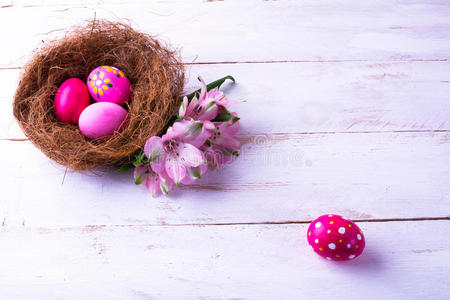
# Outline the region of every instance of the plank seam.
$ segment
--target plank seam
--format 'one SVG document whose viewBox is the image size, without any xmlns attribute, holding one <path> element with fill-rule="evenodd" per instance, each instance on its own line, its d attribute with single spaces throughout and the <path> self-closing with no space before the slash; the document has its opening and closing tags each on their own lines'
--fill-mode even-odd
<svg viewBox="0 0 450 300">
<path fill-rule="evenodd" d="M 86 228 L 87 233 L 88 232 L 99 230 L 110 227 L 133 227 L 137 228 L 144 227 L 181 227 L 196 226 L 200 227 L 213 226 L 230 226 L 253 225 L 284 225 L 307 224 L 311 223 L 313 220 L 300 220 L 298 221 L 277 221 L 255 222 L 246 222 L 212 223 L 200 223 L 168 224 L 131 224 L 99 225 L 66 226 L 65 226 L 55 228 Z M 399 222 L 412 222 L 435 221 L 450 221 L 450 216 L 443 217 L 428 217 L 406 218 L 392 218 L 370 219 L 363 219 L 351 220 L 356 223 L 376 223 Z M 38 226 L 25 226 L 25 221 L 23 221 L 21 227 L 42 228 Z M 4 218 L 3 223 L 0 227 L 9 227 L 6 222 L 6 218 Z"/>
<path fill-rule="evenodd" d="M 450 129 L 439 129 L 437 130 L 402 130 L 380 131 L 335 131 L 325 132 L 327 131 L 321 132 L 307 132 L 277 133 L 253 133 L 249 135 L 241 135 L 241 138 L 252 138 L 252 137 L 265 135 L 266 136 L 270 135 L 274 136 L 295 135 L 317 135 L 340 134 L 373 134 L 396 133 L 446 133 L 450 132 Z M 0 141 L 20 142 L 29 141 L 29 138 L 0 138 Z"/>
<path fill-rule="evenodd" d="M 270 64 L 293 63 L 336 63 L 359 62 L 364 62 L 371 63 L 369 62 L 390 63 L 396 63 L 419 62 L 448 62 L 450 59 L 446 58 L 434 59 L 424 59 L 416 58 L 418 59 L 394 60 L 385 60 L 353 59 L 327 60 L 273 60 L 251 61 L 220 61 L 190 62 L 182 62 L 186 65 L 217 65 L 224 64 L 222 65 L 235 64 Z M 10 70 L 23 69 L 23 67 L 17 66 L 13 66 L 11 67 L 0 67 L 0 70 Z"/>
</svg>

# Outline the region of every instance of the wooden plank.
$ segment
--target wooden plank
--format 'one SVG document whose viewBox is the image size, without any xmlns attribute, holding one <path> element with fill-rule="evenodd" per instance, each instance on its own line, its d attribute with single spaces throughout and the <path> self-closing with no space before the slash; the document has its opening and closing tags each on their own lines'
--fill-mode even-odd
<svg viewBox="0 0 450 300">
<path fill-rule="evenodd" d="M 364 295 L 364 299 L 448 299 L 450 295 L 448 271 L 450 267 L 449 221 L 418 222 L 359 223 L 366 236 L 367 246 L 362 256 L 352 261 L 340 263 L 329 262 L 314 254 L 306 242 L 306 224 L 294 225 L 213 226 L 199 227 L 103 226 L 64 228 L 17 228 L 1 227 L 0 232 L 0 252 L 2 297 L 6 299 L 34 299 L 38 298 L 73 299 L 311 299 L 356 299 Z"/>
<path fill-rule="evenodd" d="M 341 60 L 449 60 L 450 42 L 448 38 L 450 34 L 450 6 L 443 0 L 421 2 L 376 0 L 370 1 L 333 0 L 321 1 L 194 1 L 116 1 L 112 2 L 79 0 L 75 1 L 20 1 L 8 2 L 0 10 L 0 27 L 15 29 L 4 31 L 2 36 L 9 44 L 3 48 L 0 60 L 0 67 L 20 66 L 25 63 L 31 51 L 42 44 L 42 40 L 62 35 L 67 28 L 77 24 L 82 20 L 95 17 L 116 20 L 129 20 L 136 28 L 153 33 L 183 49 L 183 57 L 186 62 L 311 60 L 318 61 Z"/>
<path fill-rule="evenodd" d="M 227 74 L 233 74 L 237 80 L 237 85 L 224 84 L 224 89 L 229 95 L 230 99 L 244 99 L 248 102 L 234 106 L 242 119 L 242 133 L 248 135 L 268 133 L 335 132 L 433 130 L 450 130 L 450 83 L 450 62 L 407 62 L 385 63 L 347 62 L 343 63 L 294 63 L 260 64 L 206 65 L 189 66 L 187 72 L 188 82 L 186 91 L 191 91 L 198 87 L 197 75 L 202 74 L 206 80 L 211 81 Z M 15 123 L 11 113 L 11 103 L 18 81 L 20 70 L 2 70 L 0 76 L 0 138 L 24 138 L 23 134 Z"/>
<path fill-rule="evenodd" d="M 286 134 L 242 137 L 246 142 L 237 161 L 218 172 L 211 171 L 194 186 L 177 189 L 168 197 L 153 198 L 144 190 L 134 185 L 131 172 L 119 174 L 112 172 L 104 174 L 100 172 L 81 173 L 73 172 L 51 162 L 28 142 L 1 142 L 2 153 L 0 164 L 6 172 L 0 172 L 0 181 L 9 195 L 0 199 L 0 222 L 3 217 L 5 223 L 11 225 L 24 223 L 31 226 L 74 226 L 90 224 L 208 224 L 220 223 L 275 222 L 309 220 L 322 214 L 333 212 L 355 219 L 411 218 L 424 217 L 450 217 L 450 132 L 406 132 L 400 133 L 306 134 Z"/>
</svg>

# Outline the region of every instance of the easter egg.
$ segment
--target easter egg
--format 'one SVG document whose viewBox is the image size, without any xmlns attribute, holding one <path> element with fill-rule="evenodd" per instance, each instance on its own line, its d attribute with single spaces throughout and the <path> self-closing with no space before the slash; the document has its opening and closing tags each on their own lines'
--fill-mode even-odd
<svg viewBox="0 0 450 300">
<path fill-rule="evenodd" d="M 65 81 L 64 81 L 57 91 L 54 102 L 54 108 L 55 114 L 58 120 L 65 123 L 73 124 L 77 124 L 79 117 L 82 112 L 90 103 L 90 99 L 88 90 L 84 82 L 77 78 L 71 78 Z"/>
<path fill-rule="evenodd" d="M 131 85 L 129 81 L 125 76 L 123 72 L 116 68 L 111 66 L 101 66 L 94 69 L 89 75 L 87 81 L 88 89 L 93 99 L 99 102 L 109 102 L 121 105 L 125 104 L 131 98 Z"/>
<path fill-rule="evenodd" d="M 360 228 L 353 222 L 335 214 L 331 214 L 321 216 L 314 220 L 310 225 L 307 232 L 307 236 L 308 242 L 315 252 L 328 260 L 339 261 L 351 260 L 359 256 L 363 252 L 365 245 L 365 241 L 364 236 Z"/>
<path fill-rule="evenodd" d="M 99 102 L 89 105 L 81 114 L 79 120 L 79 127 L 84 136 L 92 139 L 108 137 L 114 134 L 114 132 L 120 132 L 125 126 L 128 114 L 126 110 L 118 104 L 107 102 Z"/>
</svg>

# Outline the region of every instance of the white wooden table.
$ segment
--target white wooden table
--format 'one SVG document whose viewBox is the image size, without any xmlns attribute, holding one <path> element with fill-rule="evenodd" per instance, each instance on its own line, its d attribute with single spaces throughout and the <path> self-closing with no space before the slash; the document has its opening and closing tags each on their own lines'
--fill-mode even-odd
<svg viewBox="0 0 450 300">
<path fill-rule="evenodd" d="M 445 0 L 415 1 L 400 0 L 256 1 L 118 1 L 0 0 L 1 47 L 0 52 L 0 185 L 0 299 L 380 299 L 450 299 L 450 2 Z M 239 160 L 217 173 L 210 173 L 194 187 L 180 189 L 169 196 L 153 199 L 142 189 L 133 185 L 131 173 L 101 175 L 68 171 L 63 182 L 65 168 L 53 163 L 28 142 L 13 118 L 11 104 L 21 67 L 42 42 L 63 35 L 65 29 L 93 16 L 128 22 L 137 29 L 154 33 L 179 48 L 188 67 L 188 90 L 195 88 L 197 73 L 210 80 L 229 74 L 235 75 L 238 84 L 223 86 L 231 99 L 247 99 L 236 107 L 242 122 L 241 138 L 245 143 Z M 337 213 L 355 220 L 365 233 L 367 246 L 361 258 L 345 263 L 329 262 L 319 257 L 308 247 L 305 234 L 309 221 L 324 213 Z"/>
</svg>

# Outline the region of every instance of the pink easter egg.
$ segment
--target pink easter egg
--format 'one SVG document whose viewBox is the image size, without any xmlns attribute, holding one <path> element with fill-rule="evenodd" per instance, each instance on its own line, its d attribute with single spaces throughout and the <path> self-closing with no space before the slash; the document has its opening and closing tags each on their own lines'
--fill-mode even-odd
<svg viewBox="0 0 450 300">
<path fill-rule="evenodd" d="M 77 78 L 71 78 L 65 81 L 64 81 L 57 91 L 54 102 L 54 108 L 55 114 L 58 120 L 65 123 L 74 124 L 78 124 L 79 117 L 82 112 L 90 103 L 90 99 L 88 90 L 84 82 Z"/>
<path fill-rule="evenodd" d="M 131 85 L 129 81 L 125 76 L 123 72 L 116 68 L 111 66 L 101 66 L 94 69 L 89 75 L 87 81 L 88 89 L 93 99 L 99 102 L 109 102 L 121 105 L 125 104 L 131 97 Z"/>
<path fill-rule="evenodd" d="M 126 110 L 118 104 L 107 102 L 100 102 L 89 105 L 81 114 L 79 120 L 79 127 L 82 133 L 87 137 L 92 139 L 108 137 L 114 134 L 114 132 L 120 132 L 125 127 L 128 114 Z"/>
<path fill-rule="evenodd" d="M 339 261 L 344 261 L 353 259 L 359 256 L 363 252 L 365 245 L 365 241 L 364 236 L 360 228 L 352 221 L 345 219 L 338 215 L 332 214 L 321 216 L 314 220 L 310 225 L 307 232 L 307 236 L 308 242 L 315 252 L 328 260 Z"/>
</svg>

